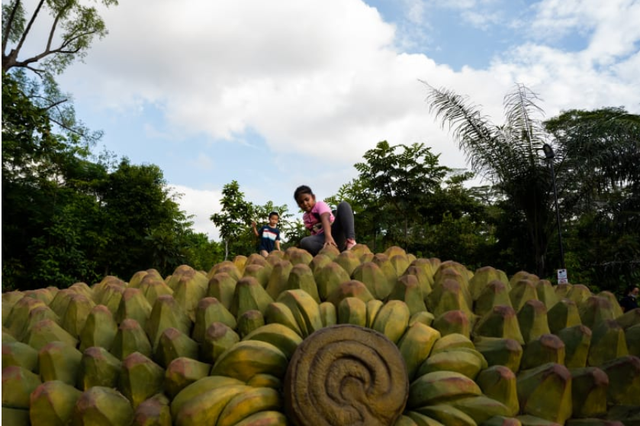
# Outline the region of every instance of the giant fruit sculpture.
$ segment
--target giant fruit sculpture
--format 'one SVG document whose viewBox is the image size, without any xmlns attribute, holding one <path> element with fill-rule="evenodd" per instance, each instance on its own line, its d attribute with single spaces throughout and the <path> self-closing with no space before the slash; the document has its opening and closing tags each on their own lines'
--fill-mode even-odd
<svg viewBox="0 0 640 426">
<path fill-rule="evenodd" d="M 299 249 L 271 253 L 266 259 L 257 255 L 221 262 L 207 272 L 181 265 L 171 276 L 161 277 L 156 270 L 139 271 L 128 282 L 110 276 L 95 284 L 76 283 L 65 289 L 50 288 L 3 293 L 2 425 L 209 425 L 213 426 L 322 425 L 395 425 L 399 426 L 512 425 L 640 425 L 640 308 L 623 314 L 611 292 L 594 293 L 584 284 L 555 285 L 523 270 L 510 276 L 488 265 L 472 272 L 459 262 L 417 258 L 396 246 L 375 254 L 362 244 L 345 253 L 327 248 L 314 257 Z"/>
</svg>

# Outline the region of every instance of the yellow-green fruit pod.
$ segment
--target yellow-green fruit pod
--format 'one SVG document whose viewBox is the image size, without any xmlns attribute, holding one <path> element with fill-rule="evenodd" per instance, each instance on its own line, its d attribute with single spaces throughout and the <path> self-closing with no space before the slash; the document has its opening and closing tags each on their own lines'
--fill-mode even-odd
<svg viewBox="0 0 640 426">
<path fill-rule="evenodd" d="M 146 334 L 137 321 L 133 319 L 125 319 L 120 325 L 112 346 L 109 352 L 121 360 L 122 360 L 132 353 L 139 352 L 146 356 L 151 356 L 152 352 L 151 344 Z"/>
<path fill-rule="evenodd" d="M 494 416 L 509 416 L 512 411 L 511 409 L 501 402 L 483 395 L 478 396 L 472 396 L 454 400 L 449 404 L 453 407 L 461 411 L 473 419 L 478 424 L 482 424 Z"/>
<path fill-rule="evenodd" d="M 237 329 L 240 336 L 242 338 L 265 324 L 264 317 L 260 311 L 256 310 L 248 310 L 238 317 L 238 324 Z"/>
<path fill-rule="evenodd" d="M 579 312 L 582 324 L 583 324 L 593 330 L 597 325 L 605 320 L 612 320 L 616 318 L 611 302 L 607 298 L 596 296 L 591 296 L 579 305 Z"/>
<path fill-rule="evenodd" d="M 386 254 L 389 258 L 390 263 L 392 264 L 398 276 L 402 275 L 408 267 L 411 262 L 405 253 L 397 254 L 392 253 L 387 250 Z"/>
<path fill-rule="evenodd" d="M 462 265 L 456 262 L 449 261 L 441 263 L 434 275 L 434 281 L 433 290 L 441 286 L 445 281 L 449 280 L 456 281 L 460 286 L 460 290 L 466 303 L 470 308 L 473 304 L 473 300 L 469 288 L 469 280 L 472 273 L 469 271 Z"/>
<path fill-rule="evenodd" d="M 376 264 L 377 264 L 387 278 L 390 288 L 393 288 L 398 277 L 398 274 L 394 266 L 390 261 L 388 255 L 381 253 L 379 253 L 374 255 L 373 259 L 371 261 Z"/>
<path fill-rule="evenodd" d="M 460 310 L 469 316 L 473 314 L 470 307 L 471 305 L 467 302 L 467 298 L 465 297 L 462 285 L 458 281 L 451 279 L 445 279 L 441 284 L 436 283 L 432 292 L 427 297 L 427 306 L 430 312 L 431 312 L 437 317 L 451 310 Z"/>
<path fill-rule="evenodd" d="M 239 278 L 236 278 L 225 272 L 219 272 L 211 277 L 208 284 L 207 297 L 215 297 L 225 308 L 230 309 L 234 297 L 236 284 Z"/>
<path fill-rule="evenodd" d="M 563 283 L 565 284 L 559 284 L 555 286 L 555 292 L 559 299 L 560 300 L 564 299 L 562 298 L 567 298 L 567 296 L 573 285 L 568 283 Z"/>
<path fill-rule="evenodd" d="M 433 278 L 433 271 L 427 272 L 426 266 L 423 265 L 428 265 L 429 270 L 431 270 L 430 263 L 425 259 L 417 259 L 416 261 L 412 262 L 402 275 L 403 276 L 410 275 L 415 276 L 418 281 L 421 290 L 424 298 L 430 294 L 432 290 Z M 421 264 L 420 261 L 424 261 L 424 264 Z"/>
<path fill-rule="evenodd" d="M 248 340 L 239 342 L 223 353 L 216 361 L 211 371 L 211 375 L 225 375 L 245 382 L 252 378 L 254 375 L 266 373 L 279 378 L 283 378 L 287 368 L 288 362 L 286 355 L 274 345 L 266 342 L 253 340 Z"/>
<path fill-rule="evenodd" d="M 164 295 L 157 298 L 156 302 L 153 307 L 145 328 L 151 344 L 154 349 L 162 333 L 168 328 L 172 327 L 177 329 L 185 334 L 189 334 L 191 330 L 192 321 L 179 303 L 170 295 Z"/>
<path fill-rule="evenodd" d="M 2 406 L 1 417 L 3 425 L 20 426 L 31 426 L 28 409 L 21 409 L 6 407 Z"/>
<path fill-rule="evenodd" d="M 609 405 L 617 405 L 640 406 L 640 358 L 633 356 L 623 356 L 604 363 L 601 368 L 609 378 L 609 386 L 607 392 L 607 401 Z"/>
<path fill-rule="evenodd" d="M 328 245 L 327 246 L 323 246 L 323 247 L 314 258 L 320 255 L 327 257 L 332 261 L 334 261 L 340 253 L 340 251 L 337 247 Z M 313 263 L 313 260 L 310 262 Z"/>
<path fill-rule="evenodd" d="M 391 300 L 383 305 L 376 316 L 371 328 L 383 334 L 394 343 L 397 343 L 405 332 L 409 322 L 410 314 L 409 308 L 404 302 L 397 300 Z"/>
<path fill-rule="evenodd" d="M 266 323 L 279 323 L 286 326 L 291 329 L 298 334 L 302 336 L 302 332 L 297 322 L 288 306 L 282 303 L 278 302 L 274 302 L 269 305 L 266 310 L 264 315 Z"/>
<path fill-rule="evenodd" d="M 240 255 L 236 255 L 233 260 L 233 264 L 237 267 L 240 272 L 243 273 L 248 259 L 246 256 Z"/>
<path fill-rule="evenodd" d="M 278 295 L 287 289 L 288 278 L 293 266 L 288 260 L 282 260 L 274 265 L 266 287 L 266 291 L 273 300 L 277 299 Z"/>
<path fill-rule="evenodd" d="M 52 320 L 57 324 L 61 324 L 61 320 L 56 313 L 47 306 L 37 306 L 30 310 L 29 313 L 28 323 L 24 329 L 24 332 L 19 340 L 24 340 L 25 336 L 34 325 L 43 320 L 48 319 Z"/>
<path fill-rule="evenodd" d="M 194 359 L 184 357 L 180 357 L 173 360 L 166 369 L 163 382 L 163 388 L 165 393 L 172 399 L 183 389 L 189 385 L 205 377 L 207 377 L 211 369 L 211 365 Z"/>
<path fill-rule="evenodd" d="M 582 324 L 580 317 L 578 308 L 574 301 L 564 298 L 557 303 L 548 311 L 547 316 L 548 323 L 551 333 L 557 334 L 561 330 L 568 327 L 571 327 Z"/>
<path fill-rule="evenodd" d="M 206 330 L 204 340 L 201 346 L 200 353 L 201 355 L 200 360 L 212 364 L 217 360 L 220 355 L 235 344 L 240 341 L 240 337 L 236 332 L 226 325 L 222 323 L 215 322 Z"/>
<path fill-rule="evenodd" d="M 2 367 L 5 368 L 9 366 L 19 366 L 36 373 L 38 365 L 38 351 L 24 343 L 16 341 L 6 342 L 3 336 L 2 349 Z"/>
<path fill-rule="evenodd" d="M 269 374 L 257 374 L 250 379 L 245 383 L 249 386 L 256 387 L 267 387 L 278 390 L 281 390 L 283 386 L 282 380 L 276 377 Z"/>
<path fill-rule="evenodd" d="M 565 366 L 553 363 L 548 363 L 532 369 L 521 372 L 517 378 L 517 390 L 521 412 L 561 424 L 571 417 L 572 411 L 571 386 L 571 374 Z"/>
<path fill-rule="evenodd" d="M 315 280 L 317 284 L 318 293 L 321 300 L 328 300 L 331 294 L 338 290 L 341 284 L 350 281 L 350 277 L 346 270 L 338 264 L 334 262 L 330 262 L 314 273 Z"/>
<path fill-rule="evenodd" d="M 30 328 L 25 338 L 25 342 L 37 350 L 39 350 L 50 342 L 59 341 L 66 343 L 71 346 L 75 347 L 78 342 L 76 338 L 70 334 L 59 325 L 49 318 L 38 322 Z"/>
<path fill-rule="evenodd" d="M 169 282 L 168 286 L 174 290 L 172 296 L 175 300 L 182 308 L 192 321 L 195 321 L 195 313 L 198 302 L 206 295 L 208 288 L 208 280 L 206 275 L 189 267 L 182 274 L 178 276 L 177 280 Z M 175 273 L 171 276 L 175 279 L 176 275 Z"/>
<path fill-rule="evenodd" d="M 279 391 L 266 387 L 253 387 L 234 396 L 226 405 L 220 414 L 217 421 L 216 426 L 232 426 L 249 417 L 260 412 L 274 410 L 282 410 L 282 399 Z"/>
<path fill-rule="evenodd" d="M 244 383 L 236 379 L 223 376 L 209 376 L 198 380 L 184 387 L 171 401 L 170 407 L 174 423 L 177 423 L 178 415 L 184 405 L 195 398 L 212 390 L 232 387 L 243 386 Z"/>
<path fill-rule="evenodd" d="M 404 415 L 396 422 L 395 426 L 444 426 L 443 424 L 436 420 L 417 412 L 413 411 L 405 411 L 405 415 Z"/>
<path fill-rule="evenodd" d="M 377 315 L 384 304 L 384 302 L 377 299 L 373 299 L 366 302 L 367 310 L 367 323 L 366 328 L 372 328 L 374 322 Z"/>
<path fill-rule="evenodd" d="M 289 247 L 285 252 L 285 259 L 289 260 L 294 266 L 300 263 L 304 264 L 309 265 L 313 258 L 313 256 L 308 252 L 306 250 L 293 247 Z"/>
<path fill-rule="evenodd" d="M 256 279 L 252 277 L 243 277 L 236 283 L 236 290 L 229 311 L 238 318 L 240 316 L 245 312 L 249 310 L 257 310 L 264 314 L 268 305 L 274 301 Z"/>
<path fill-rule="evenodd" d="M 207 277 L 210 279 L 218 273 L 226 273 L 233 277 L 235 281 L 241 278 L 242 274 L 235 263 L 230 260 L 225 260 L 213 266 L 207 274 Z"/>
<path fill-rule="evenodd" d="M 30 395 L 30 404 L 29 415 L 32 426 L 65 426 L 69 423 L 74 407 L 82 392 L 70 385 L 58 380 L 47 381 L 38 386 Z"/>
<path fill-rule="evenodd" d="M 557 422 L 547 420 L 539 417 L 526 414 L 527 415 L 520 415 L 516 417 L 522 426 L 560 426 Z"/>
<path fill-rule="evenodd" d="M 517 312 L 521 309 L 528 300 L 538 300 L 537 291 L 535 283 L 537 281 L 532 281 L 528 279 L 523 279 L 512 284 L 512 288 L 509 293 L 513 309 Z"/>
<path fill-rule="evenodd" d="M 536 284 L 536 290 L 538 298 L 545 306 L 547 311 L 552 308 L 555 304 L 559 302 L 558 294 L 557 295 L 553 286 L 549 280 L 543 280 L 539 280 Z"/>
<path fill-rule="evenodd" d="M 405 362 L 408 377 L 410 381 L 414 379 L 417 371 L 419 367 L 430 354 L 434 345 L 441 335 L 438 331 L 421 323 L 417 322 L 412 325 L 408 326 L 404 334 L 398 342 L 397 346 Z"/>
<path fill-rule="evenodd" d="M 126 397 L 130 400 L 134 409 L 141 403 L 150 397 L 162 391 L 162 386 L 164 378 L 164 369 L 145 356 L 137 352 L 130 355 L 123 360 L 121 370 L 118 381 L 118 390 Z"/>
<path fill-rule="evenodd" d="M 539 281 L 539 277 L 536 275 L 523 270 L 521 270 L 512 275 L 510 279 L 509 278 L 509 283 L 511 287 L 514 287 L 517 282 L 524 279 L 528 279 L 528 280 L 536 282 Z"/>
<path fill-rule="evenodd" d="M 519 405 L 517 391 L 517 385 L 515 373 L 507 367 L 502 365 L 494 365 L 480 372 L 475 381 L 481 389 L 483 394 L 488 397 L 500 402 L 506 406 L 508 410 L 505 414 L 493 414 L 500 415 L 507 417 L 515 416 L 519 411 Z"/>
<path fill-rule="evenodd" d="M 640 357 L 640 324 L 638 324 L 625 329 L 625 339 L 627 344 L 628 350 L 630 355 L 632 355 Z"/>
<path fill-rule="evenodd" d="M 438 339 L 435 343 L 431 352 L 435 353 L 447 350 L 461 348 L 466 348 L 475 349 L 474 343 L 467 336 L 463 334 L 457 333 L 451 333 Z"/>
<path fill-rule="evenodd" d="M 476 270 L 473 276 L 469 281 L 469 290 L 474 301 L 478 299 L 485 289 L 488 284 L 494 281 L 501 282 L 501 276 L 498 271 L 498 270 L 491 266 L 485 266 Z M 507 283 L 503 283 L 506 290 Z"/>
<path fill-rule="evenodd" d="M 475 336 L 507 338 L 515 340 L 524 345 L 524 340 L 521 333 L 514 308 L 500 305 L 494 307 L 492 311 L 480 318 L 476 324 L 473 332 Z"/>
<path fill-rule="evenodd" d="M 593 333 L 587 361 L 587 365 L 592 366 L 600 366 L 606 362 L 624 356 L 628 355 L 628 351 L 623 330 L 615 320 L 604 320 L 593 329 Z"/>
<path fill-rule="evenodd" d="M 601 417 L 605 415 L 607 410 L 607 390 L 609 386 L 609 379 L 605 372 L 596 367 L 586 367 L 588 368 L 571 369 L 572 381 L 572 400 L 573 412 L 572 417 L 580 418 L 597 417 Z"/>
<path fill-rule="evenodd" d="M 2 323 L 4 326 L 8 326 L 9 315 L 14 305 L 25 296 L 24 292 L 16 290 L 12 291 L 2 292 Z"/>
<path fill-rule="evenodd" d="M 127 288 L 123 294 L 122 298 L 114 319 L 118 324 L 122 324 L 123 321 L 127 319 L 132 319 L 138 322 L 138 323 L 144 330 L 147 322 L 152 310 L 152 306 L 148 301 L 140 290 L 136 288 Z"/>
<path fill-rule="evenodd" d="M 418 267 L 424 271 L 429 280 L 430 286 L 432 286 L 434 282 L 434 277 L 436 269 L 430 259 L 424 258 L 417 258 L 410 263 L 410 266 L 414 266 Z"/>
<path fill-rule="evenodd" d="M 198 304 L 196 311 L 196 315 L 194 327 L 192 333 L 192 337 L 196 342 L 201 343 L 204 339 L 204 335 L 208 327 L 215 322 L 221 322 L 233 329 L 237 326 L 236 318 L 228 311 L 225 306 L 214 297 L 204 297 Z"/>
<path fill-rule="evenodd" d="M 261 411 L 250 416 L 239 422 L 234 425 L 237 426 L 286 426 L 290 424 L 285 416 L 281 412 L 277 411 Z"/>
<path fill-rule="evenodd" d="M 332 251 L 333 255 L 331 255 L 326 251 L 321 250 L 321 252 L 316 255 L 313 259 L 309 265 L 314 274 L 314 278 L 317 272 L 323 267 L 332 262 L 339 253 L 339 250 Z M 331 246 L 327 246 L 324 248 L 336 248 Z"/>
<path fill-rule="evenodd" d="M 640 307 L 635 309 L 631 310 L 616 318 L 616 322 L 625 330 L 630 327 L 640 324 Z"/>
<path fill-rule="evenodd" d="M 338 321 L 337 316 L 337 311 L 336 306 L 329 302 L 322 302 L 319 306 L 321 316 L 324 327 L 326 327 L 337 324 Z"/>
<path fill-rule="evenodd" d="M 445 402 L 466 396 L 481 395 L 481 391 L 478 385 L 468 377 L 460 373 L 448 371 L 438 371 L 423 375 L 414 380 L 410 385 L 410 392 L 406 408 L 412 409 Z"/>
<path fill-rule="evenodd" d="M 468 316 L 464 311 L 458 310 L 451 310 L 442 314 L 433 320 L 432 326 L 440 332 L 444 336 L 451 334 L 461 334 L 467 337 L 469 337 L 471 333 L 471 324 Z"/>
<path fill-rule="evenodd" d="M 258 283 L 264 288 L 267 286 L 272 267 L 265 267 L 264 265 L 256 264 L 247 264 L 244 269 L 243 277 L 250 277 L 255 278 Z"/>
<path fill-rule="evenodd" d="M 94 288 L 94 297 L 93 299 L 96 305 L 103 305 L 110 311 L 113 316 L 116 313 L 125 290 L 126 290 L 126 283 L 118 279 L 112 277 L 114 281 L 106 281 L 98 291 L 98 287 Z M 102 284 L 98 284 L 99 287 Z"/>
<path fill-rule="evenodd" d="M 112 345 L 118 330 L 118 326 L 115 321 L 111 312 L 105 305 L 96 305 L 90 312 L 86 320 L 85 325 L 80 334 L 80 352 L 90 347 L 99 346 L 109 350 Z"/>
<path fill-rule="evenodd" d="M 122 364 L 121 361 L 102 347 L 91 347 L 86 349 L 82 355 L 76 384 L 77 388 L 83 391 L 95 386 L 116 387 Z"/>
<path fill-rule="evenodd" d="M 388 297 L 388 300 L 399 300 L 404 302 L 409 308 L 411 315 L 427 310 L 426 305 L 424 302 L 424 295 L 416 276 L 412 275 L 402 275 L 398 280 Z"/>
<path fill-rule="evenodd" d="M 219 416 L 224 408 L 233 397 L 252 388 L 244 385 L 236 385 L 234 386 L 226 386 L 209 390 L 185 402 L 177 413 L 172 412 L 174 419 L 174 423 L 179 426 L 189 426 L 212 425 L 217 424 Z"/>
<path fill-rule="evenodd" d="M 158 278 L 162 281 L 162 278 L 159 273 L 156 269 L 149 269 L 135 272 L 129 280 L 128 286 L 131 288 L 139 288 L 143 279 L 148 276 L 150 276 L 153 278 Z"/>
<path fill-rule="evenodd" d="M 550 334 L 550 331 L 547 320 L 547 308 L 540 300 L 528 300 L 523 306 L 517 314 L 518 322 L 524 341 L 527 343 L 537 339 L 544 334 Z"/>
<path fill-rule="evenodd" d="M 361 264 L 359 258 L 356 253 L 349 250 L 340 253 L 334 260 L 334 262 L 341 266 L 345 270 L 350 277 L 355 269 Z"/>
<path fill-rule="evenodd" d="M 366 262 L 358 265 L 353 271 L 351 275 L 352 279 L 362 282 L 376 299 L 381 300 L 385 300 L 392 291 L 393 287 L 390 283 L 387 277 L 381 268 L 374 262 Z"/>
<path fill-rule="evenodd" d="M 433 322 L 435 318 L 433 314 L 427 311 L 423 311 L 415 314 L 411 316 L 409 323 L 409 325 L 411 325 L 417 322 L 422 323 L 428 326 L 432 326 Z"/>
<path fill-rule="evenodd" d="M 138 287 L 151 306 L 154 304 L 157 298 L 162 295 L 173 295 L 173 291 L 162 279 L 159 275 L 157 276 L 153 274 L 147 274 L 141 281 Z M 130 282 L 129 288 L 132 287 Z"/>
<path fill-rule="evenodd" d="M 575 284 L 571 286 L 571 287 L 566 296 L 567 298 L 572 300 L 579 306 L 590 297 L 593 295 L 587 286 L 580 284 Z"/>
<path fill-rule="evenodd" d="M 494 416 L 482 423 L 482 426 L 522 426 L 521 421 L 514 417 Z"/>
<path fill-rule="evenodd" d="M 161 335 L 155 350 L 154 353 L 154 358 L 161 367 L 165 368 L 175 359 L 181 357 L 185 357 L 194 359 L 198 359 L 198 354 L 199 348 L 198 343 L 176 328 L 170 327 L 165 330 Z"/>
<path fill-rule="evenodd" d="M 523 347 L 519 342 L 513 339 L 501 338 L 482 337 L 474 341 L 475 347 L 485 358 L 489 366 L 500 365 L 508 367 L 511 371 L 515 372 L 519 371 L 523 353 Z"/>
<path fill-rule="evenodd" d="M 157 394 L 141 403 L 135 410 L 132 426 L 172 426 L 172 419 L 169 404 L 169 399 L 163 394 Z"/>
<path fill-rule="evenodd" d="M 452 371 L 460 373 L 472 379 L 473 380 L 483 367 L 481 359 L 472 353 L 461 349 L 457 350 L 453 349 L 452 350 L 444 351 L 433 354 L 422 363 L 419 368 L 417 374 L 418 376 L 437 371 Z"/>
<path fill-rule="evenodd" d="M 299 344 L 303 341 L 302 337 L 284 325 L 276 323 L 263 325 L 244 337 L 243 340 L 254 340 L 266 342 L 272 344 L 282 351 L 289 360 L 292 357 Z"/>
<path fill-rule="evenodd" d="M 339 324 L 351 324 L 365 327 L 367 322 L 367 307 L 365 302 L 360 299 L 353 297 L 347 297 L 341 301 L 337 309 L 338 321 Z"/>
<path fill-rule="evenodd" d="M 583 325 L 577 325 L 557 331 L 556 335 L 565 343 L 565 360 L 564 364 L 569 368 L 582 368 L 586 366 L 592 337 L 592 331 L 587 327 Z"/>
<path fill-rule="evenodd" d="M 477 423 L 467 414 L 451 405 L 441 404 L 418 408 L 416 411 L 434 419 L 446 425 L 473 426 L 477 426 Z"/>
<path fill-rule="evenodd" d="M 321 302 L 314 275 L 310 267 L 304 264 L 296 264 L 291 270 L 288 278 L 287 285 L 287 289 L 299 289 L 308 293 L 317 303 Z"/>
<path fill-rule="evenodd" d="M 56 380 L 60 380 L 70 385 L 75 386 L 82 357 L 82 353 L 72 346 L 60 341 L 54 341 L 44 346 L 38 353 L 38 370 L 43 381 Z"/>
<path fill-rule="evenodd" d="M 98 386 L 85 390 L 78 399 L 71 417 L 71 426 L 96 425 L 107 425 L 111 426 L 124 425 L 130 425 L 133 419 L 134 411 L 128 399 L 115 389 Z"/>
<path fill-rule="evenodd" d="M 482 316 L 491 311 L 496 306 L 500 305 L 507 306 L 511 306 L 511 301 L 507 285 L 501 281 L 497 280 L 493 280 L 486 285 L 475 301 L 474 306 L 474 311 L 477 315 Z"/>
<path fill-rule="evenodd" d="M 2 369 L 2 406 L 10 408 L 28 409 L 30 404 L 30 395 L 41 383 L 41 379 L 37 374 L 18 366 L 9 366 Z"/>
<path fill-rule="evenodd" d="M 558 337 L 552 334 L 545 334 L 525 345 L 520 368 L 524 370 L 533 368 L 548 363 L 564 364 L 565 360 L 565 346 L 562 340 Z"/>
<path fill-rule="evenodd" d="M 322 320 L 318 303 L 309 294 L 302 290 L 287 290 L 280 295 L 277 301 L 282 303 L 288 307 L 300 329 L 302 337 L 306 337 L 315 331 L 323 328 Z"/>
<path fill-rule="evenodd" d="M 14 336 L 18 340 L 22 341 L 27 333 L 30 322 L 30 315 L 31 311 L 39 307 L 46 307 L 45 303 L 39 300 L 29 297 L 23 297 L 14 303 L 8 316 L 5 326 L 8 330 L 10 334 Z M 59 316 L 60 314 L 55 313 Z"/>
</svg>

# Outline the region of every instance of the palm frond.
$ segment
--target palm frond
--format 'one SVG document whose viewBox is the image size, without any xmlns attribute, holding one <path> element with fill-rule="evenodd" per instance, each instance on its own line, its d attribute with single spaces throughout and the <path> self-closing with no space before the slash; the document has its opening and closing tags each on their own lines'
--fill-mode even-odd
<svg viewBox="0 0 640 426">
<path fill-rule="evenodd" d="M 540 100 L 537 94 L 521 84 L 516 84 L 515 90 L 505 96 L 504 101 L 505 116 L 506 120 L 505 127 L 511 129 L 513 149 L 519 151 L 519 158 L 527 159 L 530 167 L 534 167 L 540 160 L 539 152 L 545 142 L 545 137 L 546 133 L 541 120 L 534 117 L 537 115 L 543 116 L 544 112 L 535 102 Z"/>
</svg>

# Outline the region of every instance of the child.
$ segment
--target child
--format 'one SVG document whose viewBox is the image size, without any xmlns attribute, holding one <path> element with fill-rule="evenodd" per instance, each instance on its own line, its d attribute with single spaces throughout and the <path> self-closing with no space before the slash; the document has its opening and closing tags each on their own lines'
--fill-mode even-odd
<svg viewBox="0 0 640 426">
<path fill-rule="evenodd" d="M 340 251 L 349 250 L 356 245 L 354 225 L 354 216 L 350 205 L 344 201 L 337 206 L 335 217 L 330 208 L 324 201 L 316 201 L 315 195 L 308 186 L 304 185 L 298 187 L 294 193 L 294 198 L 300 208 L 304 211 L 303 220 L 305 227 L 311 232 L 311 236 L 303 238 L 300 243 L 300 247 L 306 250 L 314 256 L 324 247 L 329 246 L 336 246 Z"/>
<path fill-rule="evenodd" d="M 255 235 L 259 237 L 260 239 L 258 250 L 262 256 L 267 257 L 270 252 L 274 250 L 274 248 L 280 251 L 280 230 L 276 228 L 279 218 L 278 212 L 271 212 L 268 217 L 269 223 L 270 224 L 262 226 L 259 231 L 256 228 L 256 221 L 252 222 L 252 227 Z"/>
</svg>

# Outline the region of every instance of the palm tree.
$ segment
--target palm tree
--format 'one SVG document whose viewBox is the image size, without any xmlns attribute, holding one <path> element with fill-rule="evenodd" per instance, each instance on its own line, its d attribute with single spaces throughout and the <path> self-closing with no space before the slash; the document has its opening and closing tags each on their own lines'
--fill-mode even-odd
<svg viewBox="0 0 640 426">
<path fill-rule="evenodd" d="M 541 120 L 534 117 L 543 115 L 543 110 L 535 103 L 540 100 L 537 95 L 523 85 L 517 84 L 512 92 L 504 97 L 505 124 L 501 126 L 491 123 L 489 119 L 481 113 L 480 108 L 470 103 L 467 98 L 445 89 L 436 89 L 423 81 L 428 89 L 427 102 L 430 110 L 443 125 L 447 124 L 460 148 L 465 154 L 472 170 L 490 181 L 498 191 L 511 202 L 515 210 L 523 215 L 534 251 L 537 274 L 543 274 L 545 270 L 545 257 L 550 237 L 553 231 L 553 219 L 551 183 L 549 172 L 540 153 L 548 138 Z"/>
</svg>

